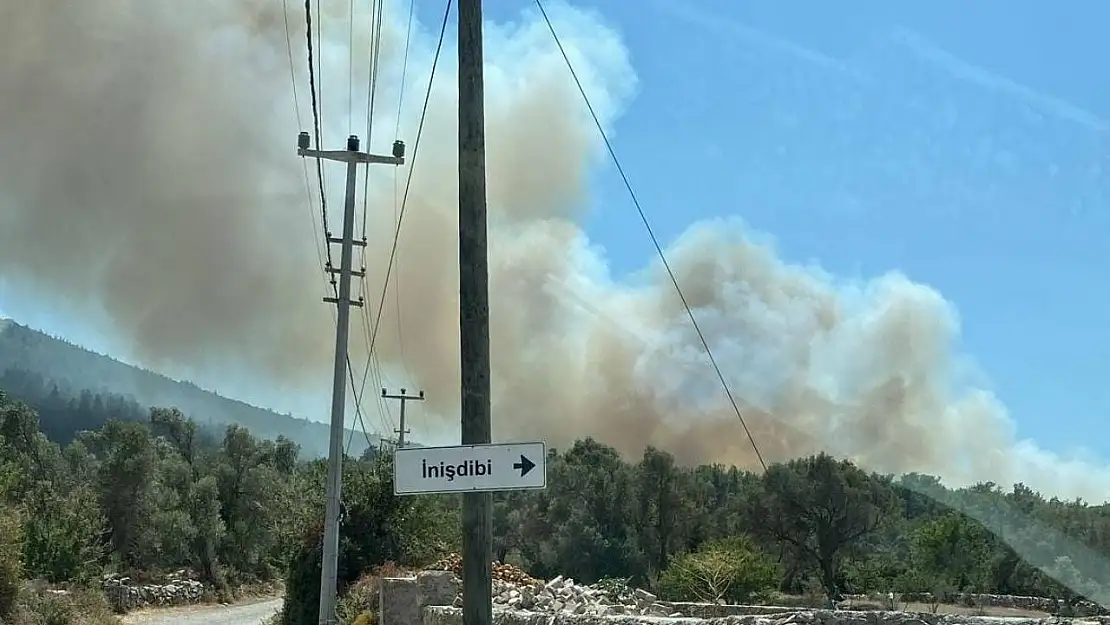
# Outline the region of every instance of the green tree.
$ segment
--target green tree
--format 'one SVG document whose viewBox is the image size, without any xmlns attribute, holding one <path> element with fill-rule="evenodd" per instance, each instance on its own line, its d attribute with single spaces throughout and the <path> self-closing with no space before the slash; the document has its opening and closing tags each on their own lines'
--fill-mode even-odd
<svg viewBox="0 0 1110 625">
<path fill-rule="evenodd" d="M 13 610 L 19 591 L 23 572 L 22 561 L 23 540 L 22 531 L 22 521 L 19 509 L 14 504 L 12 495 L 19 480 L 17 472 L 18 468 L 13 462 L 0 462 L 0 621 L 9 616 Z M 0 392 L 0 409 L 5 399 Z"/>
<path fill-rule="evenodd" d="M 988 566 L 992 552 L 991 537 L 977 522 L 957 512 L 949 512 L 926 522 L 914 531 L 912 537 L 912 557 L 916 570 L 936 587 L 918 589 L 934 592 L 940 589 L 951 589 L 967 592 L 980 592 L 987 587 L 989 575 Z"/>
<path fill-rule="evenodd" d="M 87 484 L 79 484 L 65 491 L 45 489 L 36 490 L 25 502 L 27 520 L 24 527 L 23 560 L 26 570 L 34 576 L 53 582 L 90 581 L 98 575 L 105 550 L 101 541 L 106 525 L 100 510 L 97 493 Z"/>
<path fill-rule="evenodd" d="M 215 476 L 206 475 L 191 485 L 188 502 L 190 516 L 195 530 L 192 547 L 193 562 L 205 579 L 215 582 L 221 581 L 218 568 L 218 548 L 225 536 L 225 525 L 220 513 L 220 505 L 218 485 Z"/>
<path fill-rule="evenodd" d="M 660 571 L 667 567 L 672 553 L 681 552 L 689 541 L 690 532 L 694 527 L 691 521 L 695 516 L 694 503 L 688 496 L 695 485 L 690 472 L 678 467 L 672 455 L 652 447 L 648 447 L 636 468 L 638 497 L 634 521 L 638 529 L 639 538 L 638 543 L 651 572 Z"/>
<path fill-rule="evenodd" d="M 220 551 L 221 559 L 239 571 L 269 578 L 276 535 L 280 517 L 288 512 L 277 508 L 273 485 L 282 482 L 282 477 L 274 464 L 274 444 L 257 440 L 244 428 L 233 425 L 227 428 L 215 469 L 221 504 L 221 512 L 226 528 Z"/>
<path fill-rule="evenodd" d="M 111 547 L 123 566 L 144 569 L 153 564 L 152 560 L 157 551 L 150 541 L 158 539 L 151 522 L 155 509 L 154 477 L 158 459 L 148 430 L 144 424 L 110 420 L 101 429 L 83 436 L 82 442 L 99 458 L 96 477 L 101 502 L 110 532 Z"/>
<path fill-rule="evenodd" d="M 822 585 L 829 600 L 835 600 L 839 594 L 837 582 L 841 555 L 845 550 L 878 530 L 895 513 L 896 505 L 892 491 L 886 483 L 867 474 L 847 461 L 838 461 L 825 454 L 769 467 L 749 504 L 748 512 L 751 531 L 763 534 L 777 541 L 798 557 L 814 562 Z"/>
<path fill-rule="evenodd" d="M 577 441 L 564 455 L 551 449 L 548 465 L 549 484 L 547 489 L 536 494 L 532 506 L 521 507 L 521 554 L 537 575 L 548 577 L 564 574 L 589 583 L 607 577 L 629 577 L 630 571 L 639 583 L 645 580 L 647 573 L 632 524 L 631 502 L 636 501 L 636 473 L 612 448 L 591 439 Z"/>
</svg>

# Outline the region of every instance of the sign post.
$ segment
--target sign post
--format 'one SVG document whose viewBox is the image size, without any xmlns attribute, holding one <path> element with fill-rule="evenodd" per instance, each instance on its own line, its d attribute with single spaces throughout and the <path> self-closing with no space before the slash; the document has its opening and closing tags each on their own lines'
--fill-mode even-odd
<svg viewBox="0 0 1110 625">
<path fill-rule="evenodd" d="M 408 447 L 396 449 L 394 453 L 394 494 L 399 495 L 411 495 L 464 492 L 483 492 L 546 489 L 546 446 L 544 442 L 518 443 L 468 445 L 441 447 Z"/>
</svg>

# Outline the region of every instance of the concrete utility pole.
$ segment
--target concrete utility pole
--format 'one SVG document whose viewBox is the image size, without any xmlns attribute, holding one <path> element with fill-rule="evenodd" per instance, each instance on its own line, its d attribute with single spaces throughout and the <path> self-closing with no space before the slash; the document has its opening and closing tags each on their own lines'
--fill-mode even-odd
<svg viewBox="0 0 1110 625">
<path fill-rule="evenodd" d="M 326 233 L 328 244 L 341 244 L 341 262 L 338 270 L 329 265 L 325 269 L 332 274 L 339 274 L 338 297 L 325 297 L 323 301 L 337 304 L 337 320 L 326 500 L 318 623 L 322 625 L 334 625 L 337 621 L 335 611 L 337 584 L 337 566 L 341 507 L 344 422 L 350 306 L 362 307 L 363 302 L 350 300 L 352 275 L 364 279 L 364 271 L 352 271 L 354 245 L 366 246 L 366 241 L 354 241 L 354 222 L 357 168 L 358 163 L 403 165 L 405 148 L 402 141 L 394 141 L 391 157 L 359 152 L 359 138 L 354 135 L 348 137 L 346 151 L 325 151 L 309 149 L 311 136 L 306 132 L 300 132 L 298 139 L 298 154 L 303 157 L 311 157 L 347 163 L 346 190 L 341 238 L 333 238 L 330 232 Z"/>
<path fill-rule="evenodd" d="M 382 388 L 382 397 L 386 399 L 396 399 L 400 401 L 400 406 L 399 429 L 394 430 L 398 435 L 398 440 L 397 447 L 402 449 L 405 445 L 405 435 L 411 432 L 406 427 L 406 404 L 408 400 L 419 401 L 424 401 L 425 398 L 423 389 L 419 391 L 417 396 L 408 396 L 405 388 L 400 388 L 400 394 L 387 394 L 387 389 Z"/>
<path fill-rule="evenodd" d="M 484 107 L 482 12 L 481 0 L 460 0 L 458 4 L 458 130 L 460 307 L 461 401 L 461 435 L 463 445 L 491 443 L 489 320 Z M 463 493 L 462 519 L 463 585 L 463 625 L 492 625 L 492 493 Z"/>
</svg>

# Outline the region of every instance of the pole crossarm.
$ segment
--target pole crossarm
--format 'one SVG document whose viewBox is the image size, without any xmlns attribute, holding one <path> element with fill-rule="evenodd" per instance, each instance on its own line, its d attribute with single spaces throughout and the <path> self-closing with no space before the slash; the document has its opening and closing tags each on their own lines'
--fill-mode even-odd
<svg viewBox="0 0 1110 625">
<path fill-rule="evenodd" d="M 372 164 L 403 165 L 405 161 L 404 156 L 390 156 L 371 154 L 363 152 L 339 150 L 326 150 L 298 149 L 298 154 L 303 157 L 316 158 L 340 162 L 354 162 L 362 164 Z"/>
</svg>

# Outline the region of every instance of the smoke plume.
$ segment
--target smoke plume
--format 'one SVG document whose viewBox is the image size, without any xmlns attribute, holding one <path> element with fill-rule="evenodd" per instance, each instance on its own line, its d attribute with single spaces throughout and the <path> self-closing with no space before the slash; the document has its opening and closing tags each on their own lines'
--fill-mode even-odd
<svg viewBox="0 0 1110 625">
<path fill-rule="evenodd" d="M 72 308 L 74 322 L 100 323 L 128 355 L 152 368 L 168 367 L 264 380 L 278 393 L 316 392 L 325 385 L 334 345 L 314 238 L 303 163 L 294 153 L 296 132 L 310 127 L 303 7 L 288 3 L 301 120 L 294 116 L 285 22 L 280 2 L 255 0 L 174 5 L 158 0 L 0 2 L 0 275 L 33 287 Z M 550 35 L 534 13 L 518 22 L 487 27 L 487 110 L 494 426 L 496 439 L 544 438 L 555 446 L 590 434 L 632 455 L 653 443 L 687 462 L 724 462 L 754 468 L 755 458 L 665 272 L 650 262 L 634 284 L 610 278 L 604 258 L 578 226 L 589 199 L 589 176 L 605 154 Z M 1016 438 L 1006 411 L 990 393 L 960 385 L 954 350 L 960 327 L 951 305 L 938 292 L 895 273 L 864 283 L 843 283 L 814 269 L 785 263 L 735 221 L 693 224 L 667 253 L 767 460 L 774 461 L 825 450 L 881 471 L 936 473 L 956 483 L 1021 481 L 1049 493 L 1103 499 L 1110 470 L 1060 458 Z M 449 39 L 441 59 L 416 168 L 376 350 L 382 364 L 428 392 L 427 411 L 443 424 L 455 423 L 459 401 L 455 49 Z M 416 30 L 401 114 L 396 112 L 406 27 L 402 6 L 387 6 L 371 151 L 388 152 L 398 118 L 411 155 L 438 24 Z M 349 116 L 346 2 L 325 3 L 322 87 L 325 148 L 339 149 L 349 131 L 365 136 L 369 7 L 356 10 L 354 113 Z M 637 80 L 619 36 L 592 14 L 560 7 L 554 17 L 605 123 L 610 123 L 634 95 Z M 376 311 L 407 165 L 396 172 L 379 165 L 371 170 L 367 231 L 367 308 Z M 327 165 L 330 228 L 339 232 L 342 165 Z M 362 320 L 355 318 L 351 360 L 363 362 Z"/>
</svg>

